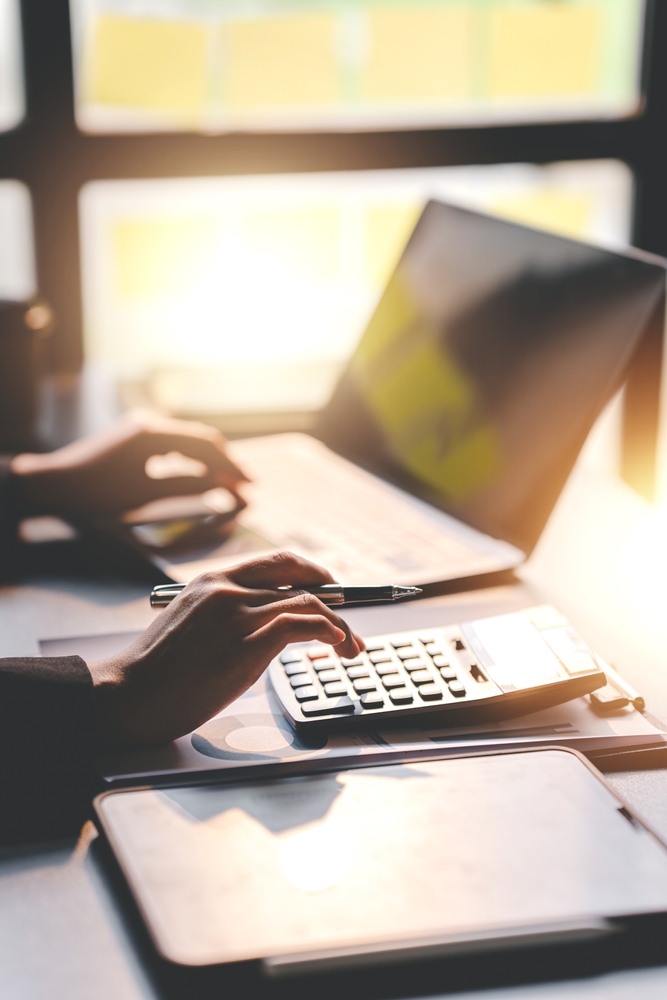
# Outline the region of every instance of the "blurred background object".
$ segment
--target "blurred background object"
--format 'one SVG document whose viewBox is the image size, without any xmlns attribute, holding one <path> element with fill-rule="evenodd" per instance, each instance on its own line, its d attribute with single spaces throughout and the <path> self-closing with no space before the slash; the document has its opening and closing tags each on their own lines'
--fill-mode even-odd
<svg viewBox="0 0 667 1000">
<path fill-rule="evenodd" d="M 139 5 L 129 0 L 72 0 L 78 124 L 89 132 L 126 132 L 167 129 L 200 131 L 412 128 L 450 125 L 619 117 L 637 112 L 640 102 L 640 60 L 644 9 L 641 0 L 588 0 L 584 2 L 508 2 L 504 0 L 406 0 L 402 2 L 319 0 L 306 4 L 297 0 L 260 4 L 247 0 L 231 3 L 203 3 L 199 0 L 149 0 Z"/>
<path fill-rule="evenodd" d="M 602 245 L 628 245 L 667 254 L 667 155 L 663 124 L 667 111 L 667 8 L 649 0 L 332 0 L 255 2 L 215 0 L 0 0 L 0 178 L 13 192 L 16 237 L 0 242 L 0 288 L 33 257 L 31 283 L 52 303 L 59 325 L 48 345 L 37 432 L 48 447 L 101 426 L 126 406 L 147 403 L 169 413 L 205 417 L 233 436 L 310 427 L 356 342 L 424 201 L 431 195 Z M 657 319 L 630 378 L 623 418 L 618 400 L 607 423 L 614 464 L 647 496 L 657 493 L 663 327 Z"/>
<path fill-rule="evenodd" d="M 0 0 L 0 130 L 13 129 L 22 119 L 25 112 L 25 100 L 20 22 L 20 11 L 19 0 Z"/>
<path fill-rule="evenodd" d="M 250 432 L 256 428 L 308 430 L 330 395 L 338 375 L 357 344 L 426 201 L 432 196 L 577 238 L 610 246 L 627 246 L 631 232 L 632 176 L 618 160 L 536 166 L 526 164 L 178 180 L 94 182 L 83 188 L 80 203 L 86 360 L 116 378 L 127 403 L 148 403 L 170 412 L 214 420 L 228 433 Z"/>
</svg>

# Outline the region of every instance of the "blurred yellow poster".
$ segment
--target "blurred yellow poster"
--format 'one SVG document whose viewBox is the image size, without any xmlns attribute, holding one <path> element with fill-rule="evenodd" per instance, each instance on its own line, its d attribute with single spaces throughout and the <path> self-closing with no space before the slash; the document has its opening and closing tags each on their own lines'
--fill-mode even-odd
<svg viewBox="0 0 667 1000">
<path fill-rule="evenodd" d="M 206 26 L 192 22 L 117 16 L 105 13 L 99 15 L 94 22 L 93 42 L 87 77 L 90 100 L 101 104 L 140 107 L 183 112 L 201 112 L 206 102 L 206 69 L 207 31 Z"/>
<path fill-rule="evenodd" d="M 380 5 L 371 7 L 368 14 L 368 56 L 362 71 L 361 89 L 363 97 L 377 101 L 459 99 L 468 95 L 471 86 L 473 33 L 475 13 L 470 6 L 450 6 L 415 3 L 402 5 Z"/>
<path fill-rule="evenodd" d="M 228 62 L 225 68 L 227 101 L 231 107 L 255 106 L 309 105 L 335 102 L 341 98 L 340 69 L 337 53 L 336 17 L 327 11 L 279 17 L 265 17 L 230 22 L 223 31 Z"/>
<path fill-rule="evenodd" d="M 635 112 L 639 105 L 644 0 L 306 0 L 236 1 L 148 0 L 138 8 L 133 0 L 113 0 L 116 9 L 106 9 L 110 0 L 71 0 L 75 30 L 78 89 L 77 118 L 82 128 L 94 131 L 138 130 L 156 128 L 246 129 L 393 128 L 562 118 L 618 117 Z"/>
<path fill-rule="evenodd" d="M 594 93 L 600 85 L 602 47 L 605 24 L 603 11 L 599 4 L 574 4 L 548 0 L 539 4 L 521 5 L 500 4 L 491 14 L 489 68 L 489 90 L 492 97 L 525 97 L 581 95 Z"/>
</svg>

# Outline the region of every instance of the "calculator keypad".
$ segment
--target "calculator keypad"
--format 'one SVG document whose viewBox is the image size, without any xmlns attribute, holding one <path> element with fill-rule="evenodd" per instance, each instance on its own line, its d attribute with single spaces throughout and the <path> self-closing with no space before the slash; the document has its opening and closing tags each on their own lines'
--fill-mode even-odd
<svg viewBox="0 0 667 1000">
<path fill-rule="evenodd" d="M 467 663 L 457 661 L 456 651 L 465 647 L 461 640 L 444 640 L 427 635 L 409 635 L 381 642 L 372 641 L 364 652 L 353 658 L 339 658 L 327 646 L 294 647 L 283 652 L 278 659 L 303 713 L 307 718 L 320 715 L 381 712 L 392 714 L 403 708 L 458 702 L 474 692 L 475 680 L 471 678 Z"/>
</svg>

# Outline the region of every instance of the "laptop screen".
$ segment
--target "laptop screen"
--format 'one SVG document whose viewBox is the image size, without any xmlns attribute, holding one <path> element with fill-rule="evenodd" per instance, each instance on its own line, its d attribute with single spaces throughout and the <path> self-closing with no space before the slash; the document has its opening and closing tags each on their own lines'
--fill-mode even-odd
<svg viewBox="0 0 667 1000">
<path fill-rule="evenodd" d="M 658 306 L 666 282 L 662 260 L 641 253 L 616 254 L 431 200 L 426 207 L 355 352 L 323 414 L 317 435 L 335 450 L 490 535 L 510 542 L 527 552 L 533 548 L 595 418 L 622 382 L 630 357 L 653 310 Z"/>
</svg>

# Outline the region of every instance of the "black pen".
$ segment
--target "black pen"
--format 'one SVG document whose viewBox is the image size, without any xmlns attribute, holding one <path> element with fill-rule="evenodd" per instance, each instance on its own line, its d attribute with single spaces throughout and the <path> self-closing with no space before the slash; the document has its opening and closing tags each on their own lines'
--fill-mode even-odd
<svg viewBox="0 0 667 1000">
<path fill-rule="evenodd" d="M 317 597 L 326 605 L 357 604 L 394 601 L 422 593 L 421 587 L 395 585 L 348 587 L 337 583 L 327 584 L 298 586 L 293 588 L 279 588 L 277 592 L 289 596 L 291 590 L 305 591 Z M 164 608 L 180 594 L 187 584 L 173 583 L 154 587 L 150 595 L 151 608 Z"/>
</svg>

